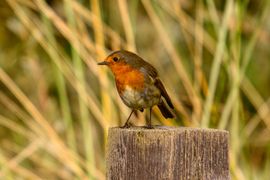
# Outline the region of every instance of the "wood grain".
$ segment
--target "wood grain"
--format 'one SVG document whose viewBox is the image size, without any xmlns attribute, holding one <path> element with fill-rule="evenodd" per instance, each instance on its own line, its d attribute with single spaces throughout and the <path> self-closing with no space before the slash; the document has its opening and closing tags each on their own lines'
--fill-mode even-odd
<svg viewBox="0 0 270 180">
<path fill-rule="evenodd" d="M 114 180 L 122 179 L 137 180 L 182 179 L 184 180 L 189 179 L 193 180 L 202 179 L 212 179 L 210 180 L 220 179 L 225 180 L 230 179 L 229 171 L 228 150 L 228 141 L 229 135 L 227 131 L 210 129 L 190 128 L 156 127 L 153 129 L 147 129 L 140 127 L 134 127 L 129 129 L 113 128 L 109 129 L 106 159 L 107 167 L 107 179 Z"/>
</svg>

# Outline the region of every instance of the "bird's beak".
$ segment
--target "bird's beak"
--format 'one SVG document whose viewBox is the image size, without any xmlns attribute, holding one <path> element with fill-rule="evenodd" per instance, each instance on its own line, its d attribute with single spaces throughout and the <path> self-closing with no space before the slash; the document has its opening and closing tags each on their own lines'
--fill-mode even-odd
<svg viewBox="0 0 270 180">
<path fill-rule="evenodd" d="M 108 62 L 106 61 L 101 61 L 103 62 L 99 62 L 98 65 L 108 65 Z"/>
</svg>

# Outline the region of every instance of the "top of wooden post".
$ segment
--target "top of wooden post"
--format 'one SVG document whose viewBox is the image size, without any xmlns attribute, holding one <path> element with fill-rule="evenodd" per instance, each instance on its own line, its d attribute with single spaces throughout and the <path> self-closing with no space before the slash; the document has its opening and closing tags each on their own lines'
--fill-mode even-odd
<svg viewBox="0 0 270 180">
<path fill-rule="evenodd" d="M 136 132 L 143 131 L 148 132 L 146 131 L 153 132 L 171 131 L 183 132 L 190 131 L 188 132 L 195 131 L 196 131 L 208 133 L 215 133 L 213 132 L 220 133 L 224 133 L 228 135 L 229 135 L 229 132 L 225 130 L 215 129 L 208 128 L 204 128 L 186 127 L 181 127 L 163 126 L 152 126 L 155 128 L 149 129 L 143 126 L 134 126 L 129 128 L 113 127 L 109 128 L 109 131 L 115 131 L 113 130 L 120 131 L 124 131 L 129 132 L 127 131 L 132 131 Z"/>
<path fill-rule="evenodd" d="M 177 127 L 155 126 L 154 129 L 147 129 L 144 127 L 138 127 L 124 128 L 114 127 L 109 129 L 106 162 L 107 160 L 107 179 L 181 179 L 230 179 L 229 172 L 228 143 L 229 135 L 228 131 L 222 130 L 201 128 Z"/>
</svg>

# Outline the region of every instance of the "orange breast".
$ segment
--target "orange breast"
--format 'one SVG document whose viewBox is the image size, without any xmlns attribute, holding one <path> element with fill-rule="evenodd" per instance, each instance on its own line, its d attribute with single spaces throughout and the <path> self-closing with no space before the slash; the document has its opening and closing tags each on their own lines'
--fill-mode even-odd
<svg viewBox="0 0 270 180">
<path fill-rule="evenodd" d="M 117 88 L 120 94 L 123 90 L 124 90 L 126 86 L 128 86 L 134 89 L 139 91 L 143 90 L 144 86 L 144 75 L 143 73 L 127 64 L 119 64 L 119 65 L 112 67 L 111 67 L 115 77 Z"/>
</svg>

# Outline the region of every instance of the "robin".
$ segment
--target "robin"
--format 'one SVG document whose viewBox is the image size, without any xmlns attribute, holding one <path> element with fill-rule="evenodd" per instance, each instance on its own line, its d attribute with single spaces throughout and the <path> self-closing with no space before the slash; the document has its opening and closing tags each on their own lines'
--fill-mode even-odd
<svg viewBox="0 0 270 180">
<path fill-rule="evenodd" d="M 112 53 L 102 62 L 98 63 L 98 65 L 105 65 L 109 67 L 113 73 L 115 78 L 116 86 L 119 94 L 124 103 L 132 110 L 123 127 L 124 128 L 130 127 L 129 120 L 131 116 L 136 110 L 140 110 L 142 113 L 145 108 L 150 108 L 150 117 L 147 121 L 147 128 L 152 128 L 151 119 L 151 112 L 153 106 L 157 105 L 162 114 L 166 118 L 173 118 L 174 116 L 168 107 L 174 109 L 172 102 L 161 81 L 158 77 L 157 70 L 150 64 L 134 53 L 124 50 L 120 50 Z"/>
</svg>

